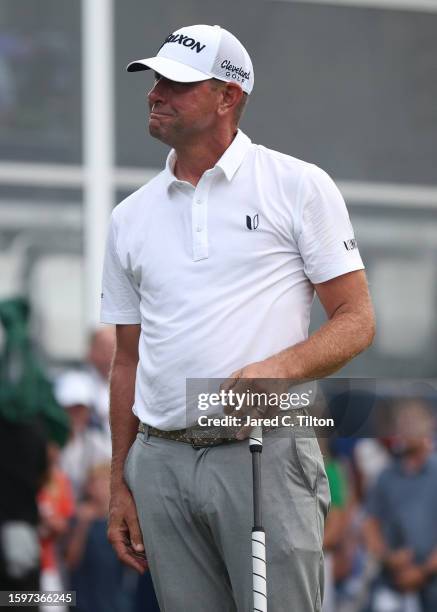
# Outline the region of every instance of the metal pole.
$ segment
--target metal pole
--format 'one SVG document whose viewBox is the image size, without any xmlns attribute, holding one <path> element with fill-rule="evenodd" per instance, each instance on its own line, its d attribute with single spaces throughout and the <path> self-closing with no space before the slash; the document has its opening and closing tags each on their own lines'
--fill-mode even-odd
<svg viewBox="0 0 437 612">
<path fill-rule="evenodd" d="M 83 133 L 84 197 L 84 212 L 83 216 L 85 276 L 85 321 L 88 330 L 96 326 L 99 320 L 101 276 L 108 219 L 114 203 L 113 184 L 114 137 L 113 36 L 113 0 L 82 0 L 82 45 Z"/>
</svg>

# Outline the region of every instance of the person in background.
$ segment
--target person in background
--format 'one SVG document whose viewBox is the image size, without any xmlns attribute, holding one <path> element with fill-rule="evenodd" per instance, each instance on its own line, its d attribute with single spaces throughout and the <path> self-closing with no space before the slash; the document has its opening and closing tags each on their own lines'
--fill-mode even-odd
<svg viewBox="0 0 437 612">
<path fill-rule="evenodd" d="M 423 612 L 435 612 L 437 605 L 437 459 L 433 451 L 433 437 L 435 429 L 435 421 L 425 402 L 417 399 L 409 399 L 398 403 L 395 407 L 395 442 L 393 450 L 397 459 L 383 471 L 369 494 L 366 505 L 367 517 L 364 524 L 364 535 L 369 551 L 382 565 L 381 581 L 383 586 L 375 597 L 385 601 L 399 602 L 397 610 L 403 610 L 404 594 L 417 594 Z M 372 609 L 378 609 L 377 602 Z"/>
<path fill-rule="evenodd" d="M 47 473 L 47 434 L 41 421 L 36 417 L 25 423 L 15 423 L 5 418 L 0 413 L 0 584 L 0 591 L 29 591 L 40 590 L 40 557 L 37 531 L 38 515 L 36 496 L 43 483 Z M 28 606 L 26 610 L 38 612 L 38 606 Z"/>
<path fill-rule="evenodd" d="M 94 403 L 94 413 L 97 423 L 107 435 L 110 441 L 109 412 L 109 377 L 112 359 L 115 347 L 115 328 L 111 325 L 102 325 L 94 330 L 90 337 L 89 347 L 87 358 L 88 371 L 90 376 Z"/>
<path fill-rule="evenodd" d="M 345 528 L 347 496 L 347 481 L 341 463 L 332 456 L 329 445 L 329 440 L 325 438 L 319 438 L 319 443 L 324 459 L 325 468 L 328 479 L 331 497 L 331 506 L 326 520 L 323 546 L 324 554 L 325 585 L 324 598 L 322 612 L 335 612 L 336 608 L 335 583 L 335 572 L 334 568 L 336 551 L 342 541 Z"/>
<path fill-rule="evenodd" d="M 41 591 L 63 591 L 64 587 L 56 546 L 60 538 L 66 534 L 70 520 L 74 512 L 74 502 L 72 488 L 67 476 L 59 467 L 59 458 L 60 452 L 59 445 L 54 442 L 48 442 L 48 458 L 49 462 L 48 477 L 45 483 L 38 493 L 37 499 L 40 518 L 39 533 L 41 548 Z M 40 606 L 40 612 L 52 612 L 56 610 L 60 612 L 67 608 L 64 606 Z"/>
<path fill-rule="evenodd" d="M 111 460 L 111 445 L 107 435 L 98 428 L 90 425 L 93 402 L 93 392 L 88 373 L 77 371 L 69 371 L 60 376 L 55 387 L 56 400 L 68 411 L 71 427 L 70 438 L 61 453 L 60 465 L 70 479 L 76 499 L 80 499 L 83 493 L 86 476 L 90 468 L 105 461 Z"/>
<path fill-rule="evenodd" d="M 110 464 L 105 463 L 94 466 L 89 470 L 86 482 L 86 497 L 78 506 L 77 511 L 68 540 L 65 551 L 65 564 L 70 573 L 70 588 L 76 591 L 76 603 L 75 612 L 121 612 L 125 609 L 123 605 L 123 568 L 107 538 L 107 523 L 109 502 Z"/>
</svg>

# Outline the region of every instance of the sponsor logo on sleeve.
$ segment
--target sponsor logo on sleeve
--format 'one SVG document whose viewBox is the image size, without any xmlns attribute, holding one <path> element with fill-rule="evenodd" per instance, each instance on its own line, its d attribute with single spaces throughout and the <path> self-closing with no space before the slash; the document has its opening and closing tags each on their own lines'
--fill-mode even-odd
<svg viewBox="0 0 437 612">
<path fill-rule="evenodd" d="M 357 248 L 357 242 L 355 238 L 354 239 L 350 239 L 348 240 L 343 242 L 344 246 L 345 246 L 346 250 L 351 251 Z"/>
</svg>

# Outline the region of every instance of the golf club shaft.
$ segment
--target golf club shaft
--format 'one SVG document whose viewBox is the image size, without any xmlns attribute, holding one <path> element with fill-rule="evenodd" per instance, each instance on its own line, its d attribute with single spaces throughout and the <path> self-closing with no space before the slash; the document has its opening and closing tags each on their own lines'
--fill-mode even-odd
<svg viewBox="0 0 437 612">
<path fill-rule="evenodd" d="M 262 431 L 261 427 L 256 427 L 252 432 L 249 442 L 250 449 L 252 456 L 253 496 L 253 512 L 254 520 L 252 532 L 252 565 L 253 587 L 253 608 L 254 612 L 267 612 L 266 554 L 265 543 L 265 535 L 262 523 L 261 490 L 261 463 L 262 441 Z"/>
</svg>

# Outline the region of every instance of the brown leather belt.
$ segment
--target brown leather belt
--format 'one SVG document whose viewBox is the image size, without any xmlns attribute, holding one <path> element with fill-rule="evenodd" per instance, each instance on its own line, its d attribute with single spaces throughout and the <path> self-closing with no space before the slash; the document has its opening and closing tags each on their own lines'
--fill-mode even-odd
<svg viewBox="0 0 437 612">
<path fill-rule="evenodd" d="M 240 441 L 235 436 L 241 427 L 237 426 L 217 426 L 205 427 L 197 425 L 187 428 L 167 431 L 156 428 L 140 422 L 138 430 L 140 434 L 147 431 L 148 435 L 166 439 L 190 444 L 195 448 L 200 448 L 220 445 L 220 444 Z M 286 415 L 290 417 L 287 421 L 288 426 L 297 425 L 301 425 L 296 417 L 307 415 L 305 409 L 293 409 L 295 410 L 281 411 L 279 414 L 279 420 Z M 286 425 L 263 425 L 263 433 L 276 429 L 286 427 Z"/>
</svg>

